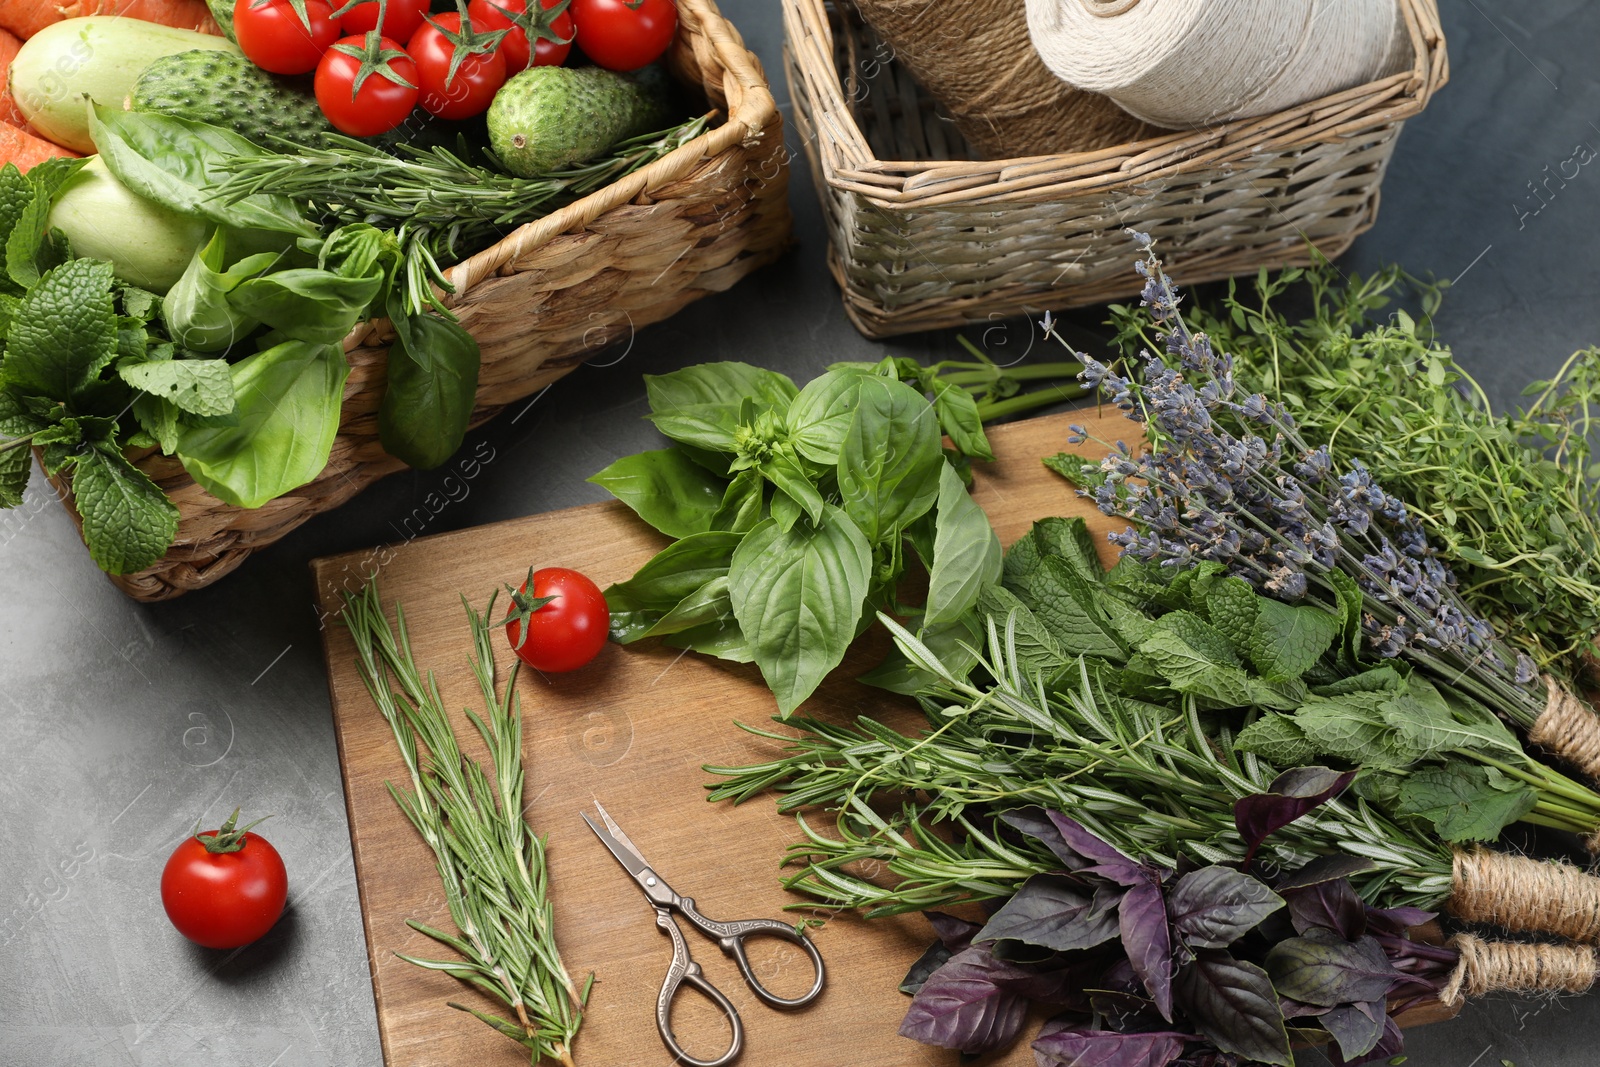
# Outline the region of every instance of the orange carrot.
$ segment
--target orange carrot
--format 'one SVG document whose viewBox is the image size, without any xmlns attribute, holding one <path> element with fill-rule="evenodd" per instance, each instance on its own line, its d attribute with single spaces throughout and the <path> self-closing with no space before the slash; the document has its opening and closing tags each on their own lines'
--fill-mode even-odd
<svg viewBox="0 0 1600 1067">
<path fill-rule="evenodd" d="M 12 98 L 7 81 L 10 65 L 21 45 L 20 40 L 8 32 L 0 29 L 0 120 L 18 127 L 25 125 L 25 121 Z"/>
<path fill-rule="evenodd" d="M 77 154 L 7 123 L 0 123 L 0 164 L 13 163 L 24 172 L 52 157 L 75 157 Z"/>
<path fill-rule="evenodd" d="M 212 34 L 221 34 L 204 0 L 0 0 L 0 27 L 25 40 L 47 26 L 63 19 L 91 15 L 114 14 Z"/>
</svg>

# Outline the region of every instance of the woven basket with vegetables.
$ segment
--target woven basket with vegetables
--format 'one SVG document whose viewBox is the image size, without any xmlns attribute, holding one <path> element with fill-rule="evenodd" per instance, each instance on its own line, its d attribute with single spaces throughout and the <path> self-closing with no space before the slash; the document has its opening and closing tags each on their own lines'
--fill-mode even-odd
<svg viewBox="0 0 1600 1067">
<path fill-rule="evenodd" d="M 1041 91 L 1021 73 L 1018 57 L 1033 56 L 1020 0 L 987 4 L 983 22 L 962 28 L 969 15 L 953 6 L 888 1 L 784 0 L 787 72 L 798 128 L 812 168 L 830 231 L 830 264 L 852 321 L 872 338 L 1104 301 L 1134 294 L 1139 284 L 1122 263 L 1122 227 L 1133 224 L 1159 238 L 1175 276 L 1188 283 L 1310 261 L 1313 249 L 1335 257 L 1375 221 L 1381 182 L 1404 119 L 1419 113 L 1449 74 L 1435 0 L 1397 0 L 1394 49 L 1408 57 L 1400 71 L 1265 114 L 1206 122 L 1197 129 L 1166 133 L 1081 91 L 1054 98 L 1053 119 L 1040 114 Z M 1165 17 L 1160 5 L 1135 3 L 1092 5 L 1110 23 L 1115 15 Z M 982 79 L 935 78 L 934 64 L 952 57 L 988 72 Z M 1026 144 L 993 159 L 995 144 L 1022 134 Z M 1009 11 L 1018 25 L 1008 37 L 994 25 Z M 1220 79 L 1227 72 L 1200 64 L 1186 72 Z M 1002 101 L 1008 89 L 1025 84 L 1031 96 Z M 1055 79 L 1033 58 L 1045 83 Z"/>
<path fill-rule="evenodd" d="M 211 9 L 239 44 L 224 39 L 199 4 L 87 5 L 209 32 L 96 15 L 66 22 L 0 5 L 0 44 L 16 50 L 0 111 L 9 163 L 0 177 L 0 230 L 6 231 L 6 276 L 0 280 L 0 497 L 15 506 L 28 479 L 30 445 L 74 516 L 94 559 L 129 596 L 153 602 L 210 584 L 300 524 L 404 466 L 435 467 L 449 459 L 467 430 L 580 365 L 586 357 L 772 261 L 790 241 L 781 123 L 758 62 L 710 0 L 628 6 L 611 0 L 495 5 L 365 0 L 339 12 L 323 0 L 305 0 L 314 53 L 297 55 L 257 20 L 301 17 L 291 0 L 216 0 Z"/>
</svg>

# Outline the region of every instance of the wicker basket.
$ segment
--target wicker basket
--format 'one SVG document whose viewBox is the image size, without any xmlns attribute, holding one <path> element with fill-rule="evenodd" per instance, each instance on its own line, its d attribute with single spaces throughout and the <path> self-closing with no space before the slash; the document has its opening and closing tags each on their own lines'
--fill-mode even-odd
<svg viewBox="0 0 1600 1067">
<path fill-rule="evenodd" d="M 1199 131 L 1170 133 L 1093 152 L 976 162 L 954 128 L 844 0 L 785 0 L 786 65 L 794 112 L 830 228 L 830 263 L 851 320 L 870 338 L 1106 301 L 1139 291 L 1123 226 L 1135 225 L 1157 237 L 1168 269 L 1185 285 L 1310 261 L 1309 246 L 1332 258 L 1375 221 L 1382 178 L 1404 120 L 1420 111 L 1449 74 L 1435 0 L 1399 0 L 1414 54 L 1410 70 L 1280 112 Z"/>
<path fill-rule="evenodd" d="M 483 350 L 474 426 L 567 373 L 631 328 L 663 320 L 698 298 L 724 289 L 781 254 L 792 239 L 781 121 L 759 62 L 711 0 L 678 0 L 680 24 L 668 61 L 678 81 L 727 114 L 728 121 L 653 164 L 514 233 L 448 272 L 458 291 L 448 302 Z M 360 326 L 344 343 L 352 369 L 345 390 L 340 430 L 327 467 L 315 481 L 250 511 L 225 504 L 198 487 L 175 459 L 151 452 L 134 460 L 180 508 L 177 540 L 163 559 L 148 570 L 111 579 L 137 601 L 157 601 L 208 585 L 318 513 L 333 509 L 404 464 L 385 453 L 378 440 L 377 413 L 385 388 L 386 344 L 392 337 L 386 320 Z M 56 489 L 78 521 L 69 484 L 55 478 Z"/>
</svg>

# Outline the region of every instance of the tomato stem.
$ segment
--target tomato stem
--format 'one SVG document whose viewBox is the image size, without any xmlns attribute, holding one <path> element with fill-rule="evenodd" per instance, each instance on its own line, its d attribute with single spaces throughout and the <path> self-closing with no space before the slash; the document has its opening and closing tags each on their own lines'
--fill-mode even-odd
<svg viewBox="0 0 1600 1067">
<path fill-rule="evenodd" d="M 242 827 L 235 829 L 241 809 L 236 808 L 218 830 L 208 834 L 200 833 L 198 819 L 192 836 L 204 846 L 209 854 L 226 854 L 240 851 L 243 847 L 247 832 L 272 816 L 264 816 Z"/>
</svg>

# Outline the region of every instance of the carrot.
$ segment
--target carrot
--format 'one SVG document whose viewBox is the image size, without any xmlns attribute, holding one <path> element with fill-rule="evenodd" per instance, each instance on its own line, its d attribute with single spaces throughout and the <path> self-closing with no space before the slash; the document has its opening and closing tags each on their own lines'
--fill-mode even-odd
<svg viewBox="0 0 1600 1067">
<path fill-rule="evenodd" d="M 212 17 L 204 0 L 0 0 L 0 27 L 25 40 L 47 26 L 63 19 L 82 16 L 115 14 L 170 26 L 218 35 L 220 31 Z"/>
<path fill-rule="evenodd" d="M 75 157 L 77 154 L 7 123 L 0 123 L 0 164 L 13 163 L 24 172 L 52 157 Z"/>
<path fill-rule="evenodd" d="M 18 110 L 7 83 L 10 65 L 21 45 L 21 41 L 10 33 L 0 29 L 0 119 L 17 127 L 23 127 L 26 121 Z"/>
</svg>

